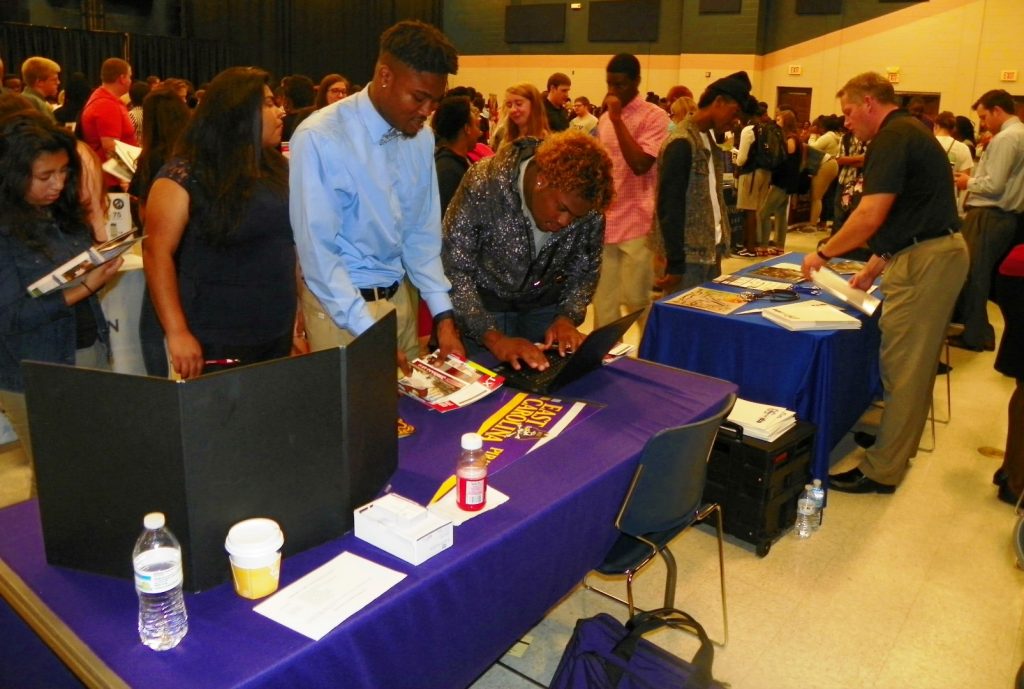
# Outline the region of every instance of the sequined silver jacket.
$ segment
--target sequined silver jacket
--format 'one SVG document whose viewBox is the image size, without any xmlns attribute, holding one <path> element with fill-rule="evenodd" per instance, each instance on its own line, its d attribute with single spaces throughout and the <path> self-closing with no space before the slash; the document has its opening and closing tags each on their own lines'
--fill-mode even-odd
<svg viewBox="0 0 1024 689">
<path fill-rule="evenodd" d="M 604 233 L 604 215 L 593 211 L 552 236 L 536 257 L 531 220 L 525 215 L 518 185 L 520 165 L 533 156 L 540 141 L 524 138 L 505 146 L 494 156 L 480 161 L 470 168 L 451 202 L 444 218 L 442 258 L 446 274 L 452 284 L 451 296 L 457 323 L 464 337 L 480 342 L 483 334 L 497 325 L 491 311 L 525 311 L 553 304 L 558 304 L 558 311 L 578 325 L 582 323 L 598 281 Z"/>
</svg>

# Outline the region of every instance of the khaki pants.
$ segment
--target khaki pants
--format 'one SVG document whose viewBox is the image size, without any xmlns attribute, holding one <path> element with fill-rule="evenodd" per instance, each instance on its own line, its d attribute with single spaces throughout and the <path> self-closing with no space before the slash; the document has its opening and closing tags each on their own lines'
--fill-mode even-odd
<svg viewBox="0 0 1024 689">
<path fill-rule="evenodd" d="M 653 255 L 648 243 L 648 237 L 644 236 L 615 244 L 605 244 L 603 248 L 601 270 L 593 301 L 594 309 L 594 328 L 601 327 L 621 317 L 620 307 L 624 305 L 628 314 L 649 307 L 653 278 Z M 646 313 L 638 322 L 642 332 Z"/>
<path fill-rule="evenodd" d="M 875 444 L 866 451 L 866 461 L 859 467 L 868 478 L 887 485 L 897 485 L 902 481 L 910 459 L 916 454 L 930 408 L 938 358 L 955 301 L 968 269 L 967 248 L 961 235 L 955 234 L 918 243 L 896 254 L 886 268 L 882 284 L 884 299 L 879 324 L 881 332 L 880 366 L 885 404 Z"/>
<path fill-rule="evenodd" d="M 0 390 L 0 406 L 6 415 L 21 444 L 22 450 L 31 470 L 31 478 L 30 497 L 35 497 L 37 493 L 37 484 L 34 466 L 34 457 L 32 447 L 25 394 L 6 390 Z M 79 367 L 106 370 L 110 368 L 107 345 L 97 341 L 89 347 L 77 350 L 75 365 Z"/>
<path fill-rule="evenodd" d="M 815 225 L 819 224 L 822 210 L 822 200 L 828 188 L 838 175 L 838 164 L 835 158 L 830 158 L 823 162 L 817 173 L 811 178 L 811 187 L 810 191 L 811 195 L 810 224 Z"/>
<path fill-rule="evenodd" d="M 403 280 L 397 292 L 388 300 L 367 301 L 367 306 L 372 317 L 377 321 L 391 311 L 396 311 L 398 336 L 398 346 L 411 361 L 419 356 L 419 348 L 416 326 L 416 310 L 411 288 L 407 281 Z M 303 282 L 301 287 L 300 298 L 308 341 L 313 352 L 349 344 L 355 339 L 355 335 L 345 329 L 338 327 L 319 301 Z"/>
</svg>

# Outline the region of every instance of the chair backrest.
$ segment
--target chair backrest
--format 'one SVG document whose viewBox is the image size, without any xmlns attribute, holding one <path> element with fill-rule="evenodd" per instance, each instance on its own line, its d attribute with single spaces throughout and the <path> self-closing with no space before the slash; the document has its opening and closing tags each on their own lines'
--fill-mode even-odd
<svg viewBox="0 0 1024 689">
<path fill-rule="evenodd" d="M 686 523 L 692 519 L 701 504 L 706 480 L 708 459 L 719 428 L 724 418 L 732 409 L 736 396 L 732 393 L 717 412 L 706 419 L 686 425 L 664 430 L 652 436 L 645 445 L 640 461 L 640 472 L 632 491 L 627 497 L 619 521 L 619 529 L 624 533 L 635 536 L 664 531 Z"/>
</svg>

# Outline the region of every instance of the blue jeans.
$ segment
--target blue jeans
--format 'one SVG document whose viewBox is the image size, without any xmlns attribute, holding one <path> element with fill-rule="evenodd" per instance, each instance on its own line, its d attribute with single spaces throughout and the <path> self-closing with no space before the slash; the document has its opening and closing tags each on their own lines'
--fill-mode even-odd
<svg viewBox="0 0 1024 689">
<path fill-rule="evenodd" d="M 721 260 L 724 253 L 724 245 L 719 244 L 716 248 L 716 262 L 711 264 L 692 263 L 686 262 L 681 284 L 675 289 L 687 289 L 698 286 L 706 282 L 713 280 L 721 275 Z"/>
<path fill-rule="evenodd" d="M 495 328 L 505 335 L 511 337 L 521 337 L 532 342 L 543 342 L 548 328 L 560 312 L 557 303 L 528 311 L 520 312 L 490 312 L 496 322 Z M 471 359 L 476 353 L 489 351 L 484 347 L 475 341 L 467 339 L 464 343 L 467 349 L 467 353 Z"/>
</svg>

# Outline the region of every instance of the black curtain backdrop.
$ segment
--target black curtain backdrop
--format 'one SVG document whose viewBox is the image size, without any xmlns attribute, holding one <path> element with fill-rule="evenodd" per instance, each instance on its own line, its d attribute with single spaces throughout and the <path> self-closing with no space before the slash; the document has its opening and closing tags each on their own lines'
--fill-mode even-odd
<svg viewBox="0 0 1024 689">
<path fill-rule="evenodd" d="M 369 82 L 377 55 L 379 35 L 392 24 L 403 19 L 419 19 L 442 28 L 444 0 L 182 0 L 181 11 L 183 38 L 6 23 L 0 24 L 0 53 L 8 73 L 17 73 L 24 58 L 35 55 L 50 57 L 61 64 L 63 72 L 83 71 L 91 82 L 98 83 L 101 61 L 114 55 L 129 60 L 136 76 L 185 77 L 199 85 L 226 67 L 238 65 L 262 67 L 278 78 L 291 74 L 304 74 L 317 81 L 330 72 L 342 72 L 358 85 Z"/>
<path fill-rule="evenodd" d="M 278 78 L 292 74 L 304 74 L 317 81 L 330 72 L 341 72 L 357 84 L 369 82 L 377 55 L 379 36 L 389 26 L 402 19 L 418 19 L 441 27 L 443 16 L 443 0 L 364 0 L 341 2 L 337 0 L 188 0 L 185 24 L 189 37 L 229 42 L 237 64 L 257 66 L 267 70 Z"/>
<path fill-rule="evenodd" d="M 164 78 L 176 77 L 190 79 L 197 88 L 209 80 L 220 71 L 235 64 L 231 46 L 219 41 L 191 40 L 161 36 L 128 34 L 128 60 L 133 68 L 136 80 L 143 80 L 151 74 Z"/>
<path fill-rule="evenodd" d="M 99 85 L 101 62 L 110 57 L 126 58 L 132 66 L 135 77 L 141 80 L 152 73 L 162 78 L 181 77 L 190 79 L 198 86 L 223 69 L 236 63 L 231 54 L 231 46 L 219 41 L 190 40 L 168 37 L 82 30 L 9 23 L 2 23 L 0 27 L 0 44 L 7 73 L 19 73 L 21 63 L 30 56 L 45 56 L 61 64 L 63 78 L 76 71 L 82 71 L 91 83 Z"/>
<path fill-rule="evenodd" d="M 66 79 L 69 74 L 76 71 L 82 71 L 90 81 L 99 84 L 101 62 L 110 57 L 125 57 L 125 34 L 36 26 L 24 24 L 4 23 L 0 25 L 0 44 L 6 72 L 10 74 L 20 74 L 21 63 L 30 56 L 43 56 L 54 60 L 62 67 L 62 78 Z"/>
</svg>

